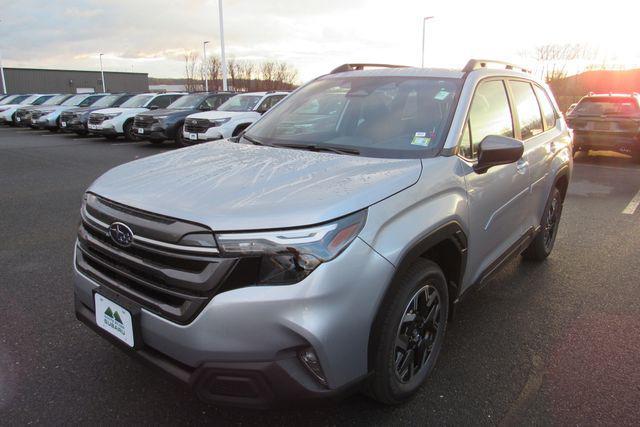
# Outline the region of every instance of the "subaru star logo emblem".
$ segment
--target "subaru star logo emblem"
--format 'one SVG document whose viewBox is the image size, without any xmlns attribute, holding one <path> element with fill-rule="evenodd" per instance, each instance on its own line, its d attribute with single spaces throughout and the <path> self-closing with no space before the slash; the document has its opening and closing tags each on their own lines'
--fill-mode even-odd
<svg viewBox="0 0 640 427">
<path fill-rule="evenodd" d="M 131 229 L 126 225 L 120 222 L 116 222 L 110 225 L 109 234 L 112 240 L 117 244 L 123 247 L 127 247 L 131 245 L 133 241 L 133 233 Z"/>
</svg>

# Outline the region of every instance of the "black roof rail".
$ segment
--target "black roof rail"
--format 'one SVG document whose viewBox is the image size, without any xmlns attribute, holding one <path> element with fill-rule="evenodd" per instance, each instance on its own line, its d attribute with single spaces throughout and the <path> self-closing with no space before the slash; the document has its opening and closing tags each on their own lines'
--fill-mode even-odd
<svg viewBox="0 0 640 427">
<path fill-rule="evenodd" d="M 408 68 L 407 66 L 401 65 L 384 64 L 362 63 L 351 63 L 347 64 L 344 64 L 332 70 L 329 74 L 334 74 L 343 72 L 354 71 L 360 71 L 366 68 Z"/>
<path fill-rule="evenodd" d="M 497 60 L 477 59 L 470 59 L 465 66 L 462 71 L 466 73 L 482 68 L 489 68 L 487 64 L 499 65 L 503 67 L 508 70 L 519 70 L 526 73 L 531 73 L 531 70 L 525 68 L 514 64 L 502 61 Z"/>
</svg>

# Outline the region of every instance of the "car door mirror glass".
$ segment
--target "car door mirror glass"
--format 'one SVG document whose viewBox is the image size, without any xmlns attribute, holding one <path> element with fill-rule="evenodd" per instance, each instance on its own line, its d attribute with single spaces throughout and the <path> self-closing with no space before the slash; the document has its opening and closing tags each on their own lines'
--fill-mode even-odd
<svg viewBox="0 0 640 427">
<path fill-rule="evenodd" d="M 159 106 L 157 105 L 151 105 L 153 106 L 149 106 L 150 111 L 151 110 L 155 110 L 159 109 Z"/>
<path fill-rule="evenodd" d="M 489 135 L 480 142 L 478 153 L 478 160 L 473 169 L 478 173 L 484 173 L 491 167 L 513 163 L 519 160 L 522 156 L 524 152 L 524 146 L 522 142 L 509 137 L 494 135 Z"/>
</svg>

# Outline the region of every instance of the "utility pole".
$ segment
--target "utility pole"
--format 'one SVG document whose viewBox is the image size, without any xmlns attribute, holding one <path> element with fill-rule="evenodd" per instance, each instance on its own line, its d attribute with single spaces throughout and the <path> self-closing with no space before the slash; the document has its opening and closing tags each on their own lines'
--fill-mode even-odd
<svg viewBox="0 0 640 427">
<path fill-rule="evenodd" d="M 210 41 L 204 41 L 203 44 L 203 69 L 205 84 L 205 91 L 207 92 L 209 91 L 208 78 L 209 69 L 209 65 L 207 61 L 207 57 L 206 46 L 209 42 Z"/>
<path fill-rule="evenodd" d="M 423 22 L 422 43 L 422 56 L 421 67 L 424 68 L 425 56 L 425 38 L 426 34 L 425 33 L 426 25 L 426 21 L 434 18 L 434 16 L 423 17 Z"/>
<path fill-rule="evenodd" d="M 3 89 L 3 94 L 7 94 L 6 83 L 4 68 L 2 62 L 2 57 L 0 53 L 0 78 L 2 79 Z"/>
<path fill-rule="evenodd" d="M 100 62 L 100 66 L 102 83 L 102 88 L 103 88 L 102 92 L 105 93 L 106 93 L 106 85 L 104 75 L 102 59 L 103 55 L 101 52 L 99 55 Z"/>
<path fill-rule="evenodd" d="M 223 7 L 222 0 L 218 0 L 219 6 L 219 20 L 220 32 L 221 52 L 222 72 L 223 90 L 226 91 L 228 90 L 227 79 L 227 64 L 225 54 L 224 34 L 223 19 Z"/>
</svg>

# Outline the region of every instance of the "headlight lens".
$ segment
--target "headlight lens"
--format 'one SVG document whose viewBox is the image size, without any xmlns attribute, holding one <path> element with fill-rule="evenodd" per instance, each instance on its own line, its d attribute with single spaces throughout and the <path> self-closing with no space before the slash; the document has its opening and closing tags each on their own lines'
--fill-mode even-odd
<svg viewBox="0 0 640 427">
<path fill-rule="evenodd" d="M 123 113 L 112 113 L 110 114 L 105 114 L 105 116 L 108 120 L 112 119 L 121 115 Z"/>
<path fill-rule="evenodd" d="M 298 282 L 306 277 L 322 263 L 332 260 L 348 247 L 362 229 L 366 221 L 367 211 L 363 210 L 331 222 L 316 226 L 300 229 L 244 233 L 231 233 L 217 234 L 216 237 L 221 255 L 228 257 L 255 258 L 260 263 L 256 265 L 258 270 L 257 275 L 257 284 L 290 284 Z"/>
<path fill-rule="evenodd" d="M 209 121 L 213 127 L 217 127 L 222 125 L 225 123 L 226 123 L 232 119 L 230 118 L 222 118 L 220 119 L 215 119 L 209 120 Z"/>
</svg>

